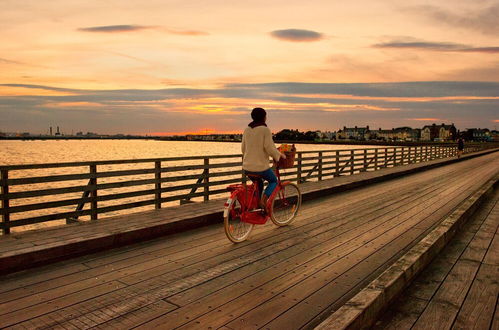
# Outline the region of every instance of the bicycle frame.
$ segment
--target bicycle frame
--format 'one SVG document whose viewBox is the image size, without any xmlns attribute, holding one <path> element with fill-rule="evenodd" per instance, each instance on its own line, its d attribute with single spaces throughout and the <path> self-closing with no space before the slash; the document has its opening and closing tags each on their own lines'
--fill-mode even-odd
<svg viewBox="0 0 499 330">
<path fill-rule="evenodd" d="M 254 181 L 249 185 L 245 183 L 243 184 L 230 185 L 227 190 L 232 191 L 230 198 L 224 205 L 224 217 L 227 217 L 228 212 L 236 212 L 229 209 L 230 203 L 237 198 L 241 205 L 241 221 L 253 224 L 265 224 L 271 216 L 266 212 L 249 212 L 252 210 L 257 209 L 260 196 L 257 196 L 258 187 Z M 275 170 L 277 178 L 277 185 L 267 202 L 266 209 L 268 210 L 273 200 L 282 190 L 283 183 L 280 178 L 279 168 L 277 166 Z"/>
</svg>

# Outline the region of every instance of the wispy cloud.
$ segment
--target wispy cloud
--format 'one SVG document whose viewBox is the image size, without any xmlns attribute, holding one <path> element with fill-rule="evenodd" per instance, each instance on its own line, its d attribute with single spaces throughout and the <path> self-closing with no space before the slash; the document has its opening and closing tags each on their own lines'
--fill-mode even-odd
<svg viewBox="0 0 499 330">
<path fill-rule="evenodd" d="M 36 64 L 32 64 L 24 62 L 12 60 L 4 58 L 0 58 L 0 64 L 2 63 L 14 65 L 20 65 L 32 67 L 43 68 L 51 68 L 48 66 Z"/>
<path fill-rule="evenodd" d="M 6 59 L 4 58 L 0 58 L 0 62 L 1 62 L 9 64 L 19 64 L 24 65 L 25 63 L 20 62 Z"/>
<path fill-rule="evenodd" d="M 408 49 L 415 49 L 435 51 L 462 52 L 492 53 L 499 53 L 499 47 L 475 47 L 468 45 L 456 43 L 448 42 L 440 42 L 418 41 L 412 41 L 394 40 L 392 41 L 375 44 L 371 47 L 378 48 Z"/>
<path fill-rule="evenodd" d="M 78 31 L 89 32 L 106 33 L 110 33 L 131 32 L 136 31 L 153 28 L 153 27 L 149 26 L 133 25 L 111 25 L 107 26 L 100 26 L 90 27 L 78 28 Z"/>
<path fill-rule="evenodd" d="M 499 3 L 495 2 L 493 5 L 481 8 L 477 10 L 468 10 L 467 12 L 459 13 L 453 12 L 439 7 L 428 5 L 412 7 L 408 9 L 410 12 L 427 17 L 436 22 L 445 24 L 460 28 L 465 28 L 479 31 L 485 34 L 497 35 L 499 32 L 499 26 L 498 22 L 499 14 Z"/>
<path fill-rule="evenodd" d="M 499 53 L 499 47 L 471 47 L 473 48 L 469 48 L 460 50 L 458 51 L 466 52 L 470 52 L 489 53 Z"/>
<path fill-rule="evenodd" d="M 283 30 L 277 30 L 270 32 L 271 36 L 278 39 L 287 41 L 298 42 L 309 42 L 321 40 L 324 37 L 321 33 L 309 30 L 297 29 L 285 29 Z"/>
<path fill-rule="evenodd" d="M 469 46 L 461 44 L 445 42 L 438 42 L 416 41 L 401 41 L 396 40 L 388 42 L 373 45 L 373 47 L 378 48 L 401 48 L 418 49 L 446 51 L 454 51 L 469 48 Z"/>
</svg>

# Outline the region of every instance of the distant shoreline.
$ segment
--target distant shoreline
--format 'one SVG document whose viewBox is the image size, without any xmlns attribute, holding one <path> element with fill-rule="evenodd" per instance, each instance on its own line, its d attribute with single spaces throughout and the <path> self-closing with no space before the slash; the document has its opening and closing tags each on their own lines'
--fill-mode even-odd
<svg viewBox="0 0 499 330">
<path fill-rule="evenodd" d="M 48 140 L 52 141 L 57 140 L 145 140 L 168 141 L 204 142 L 217 142 L 238 143 L 238 140 L 219 140 L 213 139 L 209 140 L 197 139 L 170 138 L 166 137 L 148 137 L 140 136 L 142 137 L 128 136 L 118 137 L 114 136 L 110 137 L 88 137 L 66 136 L 53 136 L 41 137 L 32 136 L 28 137 L 0 137 L 0 141 L 16 140 L 33 141 L 39 141 Z M 277 140 L 274 143 L 303 144 L 332 145 L 370 145 L 393 146 L 410 146 L 433 145 L 453 145 L 457 143 L 453 141 L 447 142 L 438 142 L 422 141 L 418 142 L 396 141 L 352 141 L 348 140 L 326 141 L 299 141 Z M 471 143 L 494 143 L 492 142 L 468 142 Z"/>
</svg>

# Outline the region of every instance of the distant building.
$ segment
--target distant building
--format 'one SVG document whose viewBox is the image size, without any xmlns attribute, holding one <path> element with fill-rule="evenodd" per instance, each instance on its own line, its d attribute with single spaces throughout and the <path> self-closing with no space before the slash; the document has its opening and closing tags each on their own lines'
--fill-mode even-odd
<svg viewBox="0 0 499 330">
<path fill-rule="evenodd" d="M 454 125 L 455 124 L 447 125 L 443 123 L 440 125 L 436 125 L 436 124 L 424 126 L 421 131 L 421 141 L 450 141 L 455 140 L 457 135 L 457 131 Z"/>
<path fill-rule="evenodd" d="M 435 124 L 431 125 L 427 125 L 422 128 L 421 133 L 421 141 L 433 141 L 437 138 L 439 137 L 439 127 Z"/>
<path fill-rule="evenodd" d="M 356 126 L 352 128 L 348 128 L 344 126 L 343 128 L 338 131 L 337 135 L 340 139 L 359 140 L 368 140 L 370 137 L 370 133 L 369 126 L 363 127 L 358 127 Z"/>
<path fill-rule="evenodd" d="M 439 141 L 452 141 L 456 140 L 457 135 L 457 131 L 454 125 L 455 124 L 447 125 L 443 124 L 440 126 L 439 133 Z"/>
<path fill-rule="evenodd" d="M 401 127 L 397 128 L 393 128 L 390 130 L 382 130 L 380 127 L 378 131 L 373 131 L 373 135 L 375 135 L 375 138 L 379 140 L 392 141 L 417 141 L 420 139 L 421 131 L 420 129 L 415 129 L 408 127 Z"/>
<path fill-rule="evenodd" d="M 491 140 L 495 142 L 499 142 L 499 131 L 495 130 L 492 130 L 491 133 Z"/>
<path fill-rule="evenodd" d="M 327 131 L 324 132 L 318 131 L 318 133 L 321 139 L 326 140 L 333 140 L 335 137 L 335 132 Z"/>
<path fill-rule="evenodd" d="M 492 141 L 494 140 L 493 136 L 489 129 L 473 128 L 466 130 L 465 135 L 466 140 L 473 141 L 481 142 Z"/>
<path fill-rule="evenodd" d="M 375 132 L 375 139 L 380 140 L 388 141 L 393 140 L 394 135 L 394 131 L 395 130 L 391 129 L 384 130 L 380 128 L 376 131 Z"/>
</svg>

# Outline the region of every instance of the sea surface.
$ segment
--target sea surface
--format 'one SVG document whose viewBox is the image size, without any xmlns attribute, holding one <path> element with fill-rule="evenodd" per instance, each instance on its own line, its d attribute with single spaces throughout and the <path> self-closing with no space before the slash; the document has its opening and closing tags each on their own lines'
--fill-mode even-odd
<svg viewBox="0 0 499 330">
<path fill-rule="evenodd" d="M 0 140 L 0 165 L 11 165 L 114 160 L 165 158 L 191 156 L 236 155 L 241 154 L 240 143 L 224 142 L 175 141 L 138 140 Z M 9 171 L 9 178 L 18 178 L 54 175 L 88 173 L 88 167 L 64 167 L 46 169 Z M 17 192 L 86 185 L 89 180 L 75 180 L 68 181 L 10 186 L 10 192 Z M 69 199 L 80 199 L 82 192 L 59 195 L 47 196 L 11 200 L 10 205 L 17 206 Z M 71 212 L 75 210 L 75 205 L 16 213 L 11 214 L 11 221 L 33 217 L 65 212 Z M 363 149 L 367 146 L 302 144 L 296 144 L 298 151 L 340 150 Z M 154 163 L 100 166 L 98 171 L 107 171 L 154 168 Z M 123 193 L 155 188 L 151 185 L 144 185 L 98 191 L 100 196 L 111 194 Z M 149 195 L 102 202 L 98 202 L 100 207 L 110 206 L 152 199 Z M 59 220 L 11 228 L 12 232 L 42 228 L 49 226 L 65 224 L 66 220 Z M 99 179 L 99 183 L 108 183 L 131 180 L 150 179 L 151 174 Z M 99 219 L 111 216 L 154 209 L 154 205 L 99 214 Z M 181 161 L 162 163 L 162 166 L 177 166 L 203 164 L 198 160 L 196 164 L 191 161 Z M 163 183 L 162 187 L 192 183 L 192 180 L 179 183 Z M 175 175 L 185 175 L 200 174 L 195 171 L 176 172 Z M 179 201 L 162 204 L 164 208 L 170 205 L 179 205 Z M 224 159 L 218 162 L 240 162 L 239 158 L 230 160 Z M 189 190 L 175 192 L 176 194 L 189 193 Z M 210 196 L 210 198 L 224 197 L 223 193 L 219 196 Z M 82 217 L 78 220 L 86 221 L 89 217 Z M 221 177 L 217 179 L 226 179 L 232 177 Z M 227 168 L 218 170 L 227 171 Z M 193 201 L 202 200 L 198 198 Z M 85 210 L 90 206 L 86 205 Z"/>
<path fill-rule="evenodd" d="M 181 141 L 133 140 L 0 140 L 0 165 L 36 164 L 41 163 L 68 162 L 135 159 L 158 158 L 215 155 L 241 154 L 240 142 L 215 142 Z M 297 151 L 362 149 L 367 147 L 372 148 L 374 146 L 346 145 L 296 144 Z"/>
</svg>

